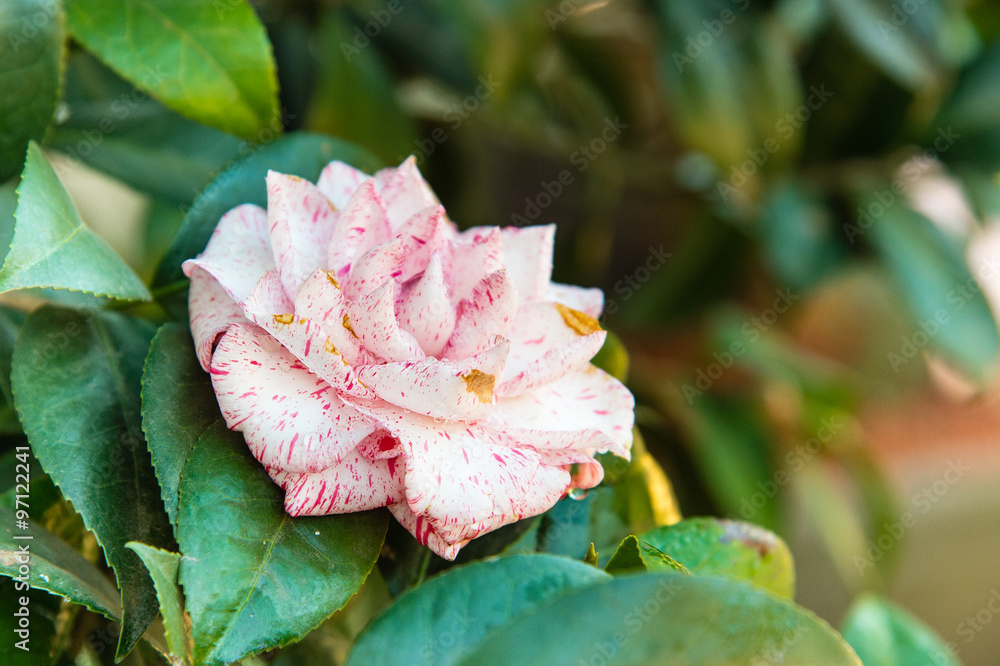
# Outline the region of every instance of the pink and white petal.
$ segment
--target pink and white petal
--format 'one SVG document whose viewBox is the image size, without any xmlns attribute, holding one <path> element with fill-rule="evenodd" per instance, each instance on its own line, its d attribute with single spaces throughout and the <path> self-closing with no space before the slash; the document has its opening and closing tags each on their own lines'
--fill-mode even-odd
<svg viewBox="0 0 1000 666">
<path fill-rule="evenodd" d="M 347 299 L 356 299 L 375 290 L 384 284 L 388 278 L 400 282 L 405 249 L 402 240 L 398 238 L 392 238 L 368 250 L 352 264 L 349 276 L 344 281 L 343 288 Z"/>
<path fill-rule="evenodd" d="M 499 227 L 479 227 L 465 231 L 456 239 L 449 241 L 450 262 L 445 262 L 446 276 L 452 287 L 452 302 L 457 303 L 468 297 L 479 282 L 488 275 L 504 268 L 503 240 Z"/>
<path fill-rule="evenodd" d="M 509 348 L 509 342 L 500 338 L 495 346 L 479 354 L 454 361 L 445 360 L 429 357 L 419 361 L 364 366 L 358 370 L 358 378 L 383 400 L 413 412 L 440 419 L 457 420 L 475 420 L 487 415 L 495 400 L 493 392 L 497 378 L 501 375 Z"/>
<path fill-rule="evenodd" d="M 568 372 L 583 367 L 600 349 L 606 337 L 606 333 L 592 316 L 559 303 L 534 303 L 520 309 L 508 333 L 512 343 L 511 353 L 498 395 L 509 396 L 518 395 L 550 381 L 557 379 Z"/>
<path fill-rule="evenodd" d="M 386 430 L 379 429 L 370 434 L 358 445 L 357 450 L 361 455 L 373 460 L 378 460 L 398 457 L 403 452 L 401 443 Z"/>
<path fill-rule="evenodd" d="M 274 310 L 283 306 L 290 309 L 291 303 L 282 303 L 278 294 L 287 301 L 277 276 L 273 273 L 267 273 L 259 282 L 254 292 L 247 300 L 244 312 L 246 317 L 264 329 L 305 365 L 311 371 L 336 389 L 357 395 L 368 396 L 373 395 L 357 379 L 354 369 L 344 357 L 320 324 L 308 318 L 299 316 L 287 310 Z"/>
<path fill-rule="evenodd" d="M 299 177 L 269 171 L 267 177 L 269 233 L 277 271 L 286 292 L 292 298 L 300 283 L 317 268 L 324 268 L 327 260 L 326 251 L 339 216 L 332 204 L 315 185 Z"/>
<path fill-rule="evenodd" d="M 600 463 L 592 459 L 578 463 L 575 474 L 573 474 L 570 486 L 571 488 L 588 489 L 594 488 L 600 484 L 604 477 L 604 470 Z"/>
<path fill-rule="evenodd" d="M 346 278 L 350 273 L 353 262 L 367 250 L 391 238 L 390 227 L 386 211 L 380 196 L 377 192 L 375 180 L 371 177 L 359 186 L 345 205 L 332 232 L 327 250 L 327 267 L 339 279 Z"/>
<path fill-rule="evenodd" d="M 331 201 L 338 211 L 343 211 L 354 192 L 370 177 L 366 174 L 341 161 L 331 161 L 322 171 L 316 184 L 318 189 Z"/>
<path fill-rule="evenodd" d="M 449 543 L 441 535 L 437 533 L 429 520 L 422 516 L 415 514 L 409 507 L 407 503 L 405 501 L 389 506 L 389 510 L 399 523 L 412 534 L 417 541 L 426 546 L 440 557 L 450 561 L 455 559 L 462 547 L 467 544 L 468 540 L 457 543 Z"/>
<path fill-rule="evenodd" d="M 501 230 L 505 265 L 517 286 L 522 302 L 540 301 L 546 298 L 549 288 L 553 266 L 552 259 L 555 235 L 555 224 L 521 228 L 508 227 Z"/>
<path fill-rule="evenodd" d="M 403 466 L 394 459 L 371 460 L 354 451 L 339 463 L 321 471 L 309 473 L 283 472 L 274 473 L 272 477 L 285 491 L 284 509 L 290 516 L 310 516 L 351 513 L 375 509 L 403 501 L 405 494 L 402 479 Z"/>
<path fill-rule="evenodd" d="M 552 507 L 565 493 L 572 483 L 569 472 L 561 467 L 541 464 L 538 468 L 525 493 L 518 500 L 516 508 L 509 514 L 497 514 L 485 520 L 472 523 L 443 526 L 433 519 L 429 519 L 438 535 L 446 542 L 465 545 L 469 540 L 476 538 L 507 524 L 542 513 Z"/>
<path fill-rule="evenodd" d="M 604 295 L 602 290 L 595 288 L 585 288 L 557 283 L 551 283 L 545 300 L 561 303 L 571 308 L 585 313 L 595 318 L 600 317 L 604 307 Z"/>
<path fill-rule="evenodd" d="M 446 217 L 445 209 L 438 204 L 424 209 L 411 216 L 396 232 L 403 244 L 403 256 L 400 281 L 404 283 L 425 270 L 433 254 L 443 249 L 447 241 L 454 237 L 455 232 L 452 224 Z"/>
<path fill-rule="evenodd" d="M 351 328 L 345 297 L 338 282 L 332 274 L 322 269 L 318 269 L 302 283 L 295 297 L 294 310 L 297 316 L 313 320 L 321 326 L 335 347 L 352 366 L 367 364 L 373 361 L 372 357 L 363 347 Z"/>
<path fill-rule="evenodd" d="M 444 349 L 455 328 L 457 313 L 450 300 L 440 253 L 434 253 L 422 276 L 406 285 L 396 305 L 396 316 L 400 327 L 412 334 L 426 354 L 430 356 L 438 356 Z"/>
<path fill-rule="evenodd" d="M 233 325 L 219 343 L 210 370 L 214 389 L 227 425 L 230 429 L 242 432 L 253 454 L 266 468 L 302 472 L 316 472 L 337 464 L 346 458 L 367 435 L 376 429 L 369 419 L 341 400 L 329 384 L 310 372 L 302 363 L 265 332 L 250 323 Z"/>
<path fill-rule="evenodd" d="M 576 449 L 590 451 L 609 451 L 628 459 L 632 440 L 635 400 L 630 391 L 619 381 L 598 368 L 587 364 L 583 370 L 569 374 L 556 381 L 517 397 L 502 397 L 498 399 L 490 415 L 490 427 L 507 433 L 519 443 L 537 448 L 562 448 L 561 433 L 569 433 L 578 439 Z M 553 440 L 547 444 L 536 438 L 547 434 Z M 591 435 L 596 432 L 602 433 L 601 441 L 595 441 Z"/>
<path fill-rule="evenodd" d="M 395 282 L 389 279 L 382 287 L 355 300 L 347 301 L 347 307 L 351 329 L 367 351 L 387 362 L 420 360 L 426 356 L 414 336 L 399 327 L 395 314 Z"/>
<path fill-rule="evenodd" d="M 190 272 L 189 306 L 190 324 L 198 358 L 203 369 L 209 370 L 215 344 L 231 325 L 246 321 L 242 306 L 234 302 L 217 280 L 205 270 L 195 266 Z"/>
<path fill-rule="evenodd" d="M 222 216 L 205 249 L 197 258 L 185 261 L 182 266 L 185 275 L 190 277 L 196 267 L 200 267 L 216 279 L 234 301 L 241 303 L 248 297 L 261 275 L 266 272 L 276 270 L 269 237 L 267 211 L 257 206 L 245 203 L 232 209 Z"/>
<path fill-rule="evenodd" d="M 383 169 L 374 175 L 384 202 L 392 229 L 395 230 L 405 223 L 411 216 L 428 207 L 440 203 L 435 195 L 420 173 L 414 156 L 409 156 L 399 167 Z"/>
<path fill-rule="evenodd" d="M 510 328 L 517 313 L 518 301 L 517 289 L 507 270 L 501 269 L 483 278 L 472 291 L 469 297 L 460 303 L 457 310 L 458 314 L 454 330 L 443 353 L 444 358 L 461 358 L 482 352 L 491 346 L 496 336 L 505 336 Z"/>
</svg>

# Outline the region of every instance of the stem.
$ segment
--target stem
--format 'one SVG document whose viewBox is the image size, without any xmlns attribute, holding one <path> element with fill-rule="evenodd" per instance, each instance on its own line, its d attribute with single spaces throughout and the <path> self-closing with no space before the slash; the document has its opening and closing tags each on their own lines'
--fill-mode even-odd
<svg viewBox="0 0 1000 666">
<path fill-rule="evenodd" d="M 425 548 L 419 567 L 416 580 L 415 581 L 413 587 L 416 587 L 422 584 L 426 576 L 432 552 L 430 549 L 425 547 Z"/>
</svg>

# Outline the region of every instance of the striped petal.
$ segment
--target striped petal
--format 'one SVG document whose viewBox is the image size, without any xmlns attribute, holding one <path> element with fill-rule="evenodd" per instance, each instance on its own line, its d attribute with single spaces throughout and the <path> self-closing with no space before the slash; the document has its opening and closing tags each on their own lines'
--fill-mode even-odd
<svg viewBox="0 0 1000 666">
<path fill-rule="evenodd" d="M 316 184 L 318 188 L 335 207 L 339 211 L 343 211 L 346 207 L 348 202 L 359 187 L 370 177 L 366 174 L 341 161 L 332 161 L 323 169 Z"/>
<path fill-rule="evenodd" d="M 218 281 L 206 271 L 194 265 L 190 274 L 191 282 L 189 292 L 189 318 L 197 355 L 202 368 L 208 371 L 216 342 L 232 324 L 246 321 L 242 307 L 232 300 Z"/>
<path fill-rule="evenodd" d="M 371 460 L 354 451 L 338 464 L 315 473 L 277 472 L 272 477 L 285 491 L 284 508 L 290 516 L 307 516 L 350 513 L 374 509 L 401 502 L 405 497 L 402 475 L 402 466 L 394 459 Z"/>
<path fill-rule="evenodd" d="M 211 365 L 212 382 L 228 427 L 243 433 L 252 453 L 266 468 L 294 472 L 317 472 L 341 463 L 375 427 L 370 420 L 342 401 L 334 390 L 261 329 L 248 323 L 233 325 L 219 343 Z"/>
<path fill-rule="evenodd" d="M 469 297 L 460 303 L 457 310 L 458 314 L 454 330 L 443 353 L 444 358 L 460 358 L 479 353 L 490 347 L 496 336 L 505 336 L 510 328 L 517 311 L 518 295 L 514 284 L 506 270 L 499 270 L 483 278 L 472 291 Z"/>
<path fill-rule="evenodd" d="M 260 276 L 266 272 L 276 270 L 270 243 L 267 212 L 258 206 L 246 204 L 231 209 L 221 218 L 204 251 L 197 258 L 186 260 L 182 266 L 185 274 L 190 277 L 196 267 L 200 267 L 216 279 L 234 301 L 241 303 L 249 296 Z"/>
<path fill-rule="evenodd" d="M 439 251 L 455 233 L 452 225 L 446 216 L 444 207 L 435 204 L 416 213 L 397 230 L 397 237 L 402 241 L 402 260 L 400 282 L 407 281 L 425 270 L 433 254 Z"/>
<path fill-rule="evenodd" d="M 350 273 L 353 262 L 367 250 L 389 239 L 391 235 L 387 214 L 381 198 L 377 192 L 374 179 L 368 179 L 358 187 L 342 210 L 336 225 L 332 230 L 327 250 L 327 268 L 333 272 L 338 279 L 344 278 Z"/>
<path fill-rule="evenodd" d="M 437 418 L 454 420 L 477 419 L 487 414 L 494 402 L 494 386 L 503 369 L 510 343 L 501 338 L 495 346 L 482 353 L 456 361 L 441 360 L 431 357 L 418 361 L 365 366 L 359 369 L 358 375 L 363 384 L 373 390 L 379 398 L 413 412 Z"/>
<path fill-rule="evenodd" d="M 497 394 L 503 396 L 517 396 L 556 380 L 570 372 L 584 368 L 602 346 L 607 335 L 594 318 L 587 314 L 558 303 L 539 303 L 521 309 L 509 331 L 512 344 L 510 357 Z"/>
<path fill-rule="evenodd" d="M 372 358 L 363 347 L 352 329 L 344 297 L 340 285 L 332 274 L 318 268 L 300 287 L 295 297 L 294 310 L 297 316 L 304 317 L 318 323 L 347 362 L 353 366 L 371 363 Z"/>
<path fill-rule="evenodd" d="M 400 327 L 413 335 L 428 356 L 439 356 L 444 349 L 455 328 L 457 313 L 450 300 L 440 253 L 435 252 L 421 277 L 405 286 L 402 294 L 396 305 L 396 316 Z"/>
<path fill-rule="evenodd" d="M 440 204 L 438 199 L 420 173 L 414 156 L 410 156 L 398 168 L 389 168 L 379 171 L 375 176 L 388 216 L 392 230 L 398 229 L 413 215 L 429 206 Z"/>
<path fill-rule="evenodd" d="M 548 293 L 553 266 L 552 260 L 555 234 L 555 224 L 540 226 L 534 226 L 522 228 L 510 227 L 501 230 L 504 262 L 516 285 L 522 302 L 543 301 Z"/>
<path fill-rule="evenodd" d="M 353 331 L 366 350 L 387 362 L 419 360 L 425 356 L 419 344 L 412 335 L 399 327 L 395 315 L 395 282 L 389 279 L 382 287 L 355 300 L 347 302 L 349 321 Z"/>
<path fill-rule="evenodd" d="M 304 280 L 317 268 L 324 268 L 327 260 L 326 252 L 338 215 L 330 201 L 311 183 L 301 178 L 269 171 L 267 177 L 269 233 L 278 274 L 286 292 L 290 297 L 295 295 L 300 283 Z"/>
<path fill-rule="evenodd" d="M 502 236 L 499 229 L 482 227 L 468 230 L 449 243 L 451 259 L 448 276 L 452 289 L 452 300 L 455 304 L 467 298 L 482 279 L 494 272 L 504 269 Z"/>
<path fill-rule="evenodd" d="M 372 248 L 366 252 L 353 263 L 349 276 L 345 279 L 343 287 L 348 299 L 356 299 L 375 290 L 384 284 L 386 280 L 390 279 L 398 281 L 402 272 L 402 265 L 405 249 L 400 238 L 393 238 Z"/>
</svg>

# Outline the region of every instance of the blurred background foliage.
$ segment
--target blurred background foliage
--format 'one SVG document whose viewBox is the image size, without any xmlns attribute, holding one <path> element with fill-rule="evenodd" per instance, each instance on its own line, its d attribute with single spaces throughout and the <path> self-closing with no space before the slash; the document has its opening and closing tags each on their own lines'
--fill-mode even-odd
<svg viewBox="0 0 1000 666">
<path fill-rule="evenodd" d="M 885 591 L 901 549 L 891 548 L 868 567 L 857 564 L 908 506 L 886 475 L 861 422 L 867 404 L 900 404 L 934 384 L 951 397 L 974 398 L 992 387 L 1000 348 L 995 312 L 999 299 L 994 264 L 1000 203 L 1000 4 L 983 0 L 569 0 L 420 0 L 376 1 L 254 0 L 274 49 L 281 122 L 231 134 L 190 120 L 135 88 L 77 45 L 70 45 L 60 103 L 42 144 L 57 163 L 81 161 L 138 192 L 132 236 L 113 244 L 142 277 L 151 278 L 191 203 L 221 171 L 283 131 L 317 131 L 356 143 L 391 165 L 412 154 L 459 226 L 557 223 L 555 279 L 605 289 L 608 305 L 604 323 L 630 350 L 629 381 L 638 398 L 637 420 L 646 448 L 667 473 L 685 515 L 711 514 L 749 520 L 788 535 L 797 519 L 815 532 L 844 589 Z M 13 208 L 15 179 L 0 187 L 0 215 Z M 172 284 L 154 284 L 154 294 L 176 315 Z M 11 421 L 9 387 L 1 386 L 0 426 Z M 0 164 L 0 180 L 17 176 L 21 161 Z M 109 237 L 116 233 L 113 220 L 100 223 Z M 3 320 L 0 333 L 18 325 Z"/>
</svg>

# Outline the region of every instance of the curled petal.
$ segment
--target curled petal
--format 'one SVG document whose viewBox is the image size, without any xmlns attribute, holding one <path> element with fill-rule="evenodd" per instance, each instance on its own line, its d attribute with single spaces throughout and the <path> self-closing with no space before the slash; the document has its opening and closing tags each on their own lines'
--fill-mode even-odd
<svg viewBox="0 0 1000 666">
<path fill-rule="evenodd" d="M 527 445 L 540 449 L 563 448 L 566 441 L 578 440 L 574 449 L 588 451 L 609 451 L 628 459 L 632 440 L 635 401 L 628 389 L 617 380 L 598 368 L 588 365 L 582 370 L 568 374 L 560 379 L 521 396 L 498 399 L 489 419 L 492 427 L 505 432 L 520 431 L 520 436 L 510 435 Z M 572 435 L 567 439 L 561 437 L 567 432 Z M 547 444 L 542 437 L 552 438 Z M 601 433 L 595 440 L 593 433 Z"/>
<path fill-rule="evenodd" d="M 358 445 L 357 449 L 360 454 L 370 459 L 377 460 L 395 458 L 402 454 L 402 446 L 397 439 L 392 436 L 388 431 L 380 429 L 370 434 Z"/>
<path fill-rule="evenodd" d="M 585 288 L 557 283 L 551 283 L 545 300 L 557 302 L 576 310 L 581 311 L 595 318 L 600 317 L 604 307 L 604 294 L 600 289 L 592 288 Z"/>
<path fill-rule="evenodd" d="M 458 315 L 453 333 L 443 353 L 444 358 L 460 358 L 478 353 L 490 347 L 496 336 L 504 336 L 509 330 L 517 312 L 518 295 L 514 284 L 506 270 L 499 270 L 483 278 L 467 298 L 458 305 Z"/>
<path fill-rule="evenodd" d="M 387 214 L 381 198 L 377 192 L 374 179 L 368 179 L 356 190 L 344 207 L 332 232 L 327 250 L 327 267 L 339 278 L 345 278 L 350 272 L 353 262 L 368 249 L 388 240 L 391 236 Z"/>
<path fill-rule="evenodd" d="M 439 201 L 420 173 L 414 156 L 410 156 L 399 167 L 383 169 L 375 175 L 388 215 L 392 229 L 396 229 L 402 225 L 413 215 L 429 206 L 439 204 Z"/>
<path fill-rule="evenodd" d="M 502 236 L 500 230 L 494 227 L 488 228 L 481 227 L 468 230 L 449 243 L 451 259 L 448 277 L 452 286 L 452 300 L 455 304 L 467 298 L 484 277 L 504 268 Z"/>
<path fill-rule="evenodd" d="M 555 224 L 540 226 L 534 226 L 522 228 L 510 227 L 501 230 L 505 266 L 511 274 L 523 302 L 544 300 L 548 292 L 553 268 L 552 257 L 554 246 Z"/>
<path fill-rule="evenodd" d="M 521 309 L 508 334 L 512 344 L 510 357 L 497 395 L 516 396 L 558 379 L 567 373 L 584 368 L 602 346 L 607 334 L 591 316 L 558 303 L 539 303 Z"/>
<path fill-rule="evenodd" d="M 362 365 L 372 362 L 372 358 L 365 350 L 352 329 L 343 293 L 337 280 L 332 274 L 318 268 L 313 274 L 302 283 L 295 297 L 294 308 L 295 315 L 312 320 L 320 325 L 335 347 L 352 366 Z"/>
<path fill-rule="evenodd" d="M 243 315 L 243 308 L 233 301 L 216 279 L 200 267 L 194 266 L 190 273 L 191 283 L 189 291 L 189 309 L 190 323 L 198 359 L 204 370 L 209 371 L 214 345 L 232 324 L 246 321 Z"/>
<path fill-rule="evenodd" d="M 215 391 L 228 427 L 243 433 L 254 456 L 267 468 L 295 472 L 316 472 L 337 464 L 346 458 L 375 427 L 370 420 L 342 401 L 327 383 L 315 375 L 275 340 L 257 327 L 247 323 L 233 325 L 219 343 L 210 370 Z"/>
<path fill-rule="evenodd" d="M 402 265 L 404 254 L 404 247 L 400 238 L 393 238 L 370 249 L 355 261 L 351 268 L 350 275 L 345 281 L 344 290 L 348 299 L 354 299 L 371 292 L 383 285 L 386 279 L 399 280 L 402 272 Z"/>
<path fill-rule="evenodd" d="M 349 321 L 355 334 L 366 350 L 388 362 L 415 360 L 423 358 L 425 354 L 416 340 L 411 334 L 400 328 L 395 317 L 394 298 L 395 281 L 389 279 L 382 287 L 355 300 L 347 302 Z"/>
<path fill-rule="evenodd" d="M 287 513 L 293 516 L 302 516 L 353 513 L 382 507 L 400 502 L 405 497 L 402 480 L 402 466 L 394 459 L 371 460 L 354 451 L 337 464 L 321 471 L 309 473 L 278 472 L 273 475 L 274 480 L 286 491 L 284 506 Z"/>
<path fill-rule="evenodd" d="M 197 258 L 184 261 L 183 272 L 190 277 L 195 268 L 199 267 L 214 277 L 234 301 L 241 303 L 249 296 L 261 274 L 276 269 L 269 236 L 267 211 L 257 206 L 246 204 L 231 209 L 221 218 L 204 251 Z"/>
<path fill-rule="evenodd" d="M 454 330 L 457 317 L 456 309 L 450 301 L 440 253 L 435 253 L 423 274 L 420 278 L 404 287 L 403 292 L 396 306 L 396 315 L 400 327 L 412 334 L 426 354 L 430 356 L 437 356 L 441 354 Z"/>
<path fill-rule="evenodd" d="M 267 177 L 269 232 L 278 274 L 286 292 L 290 297 L 294 296 L 300 283 L 318 267 L 324 267 L 327 259 L 326 252 L 338 215 L 330 201 L 311 183 L 301 178 L 269 171 Z"/>
<path fill-rule="evenodd" d="M 366 174 L 341 161 L 331 161 L 322 171 L 316 184 L 318 189 L 324 194 L 339 211 L 344 210 L 351 197 L 361 185 L 370 177 Z"/>
<path fill-rule="evenodd" d="M 359 369 L 359 377 L 364 385 L 372 389 L 379 398 L 413 412 L 441 419 L 477 419 L 487 414 L 494 402 L 494 389 L 497 379 L 501 375 L 509 348 L 509 342 L 501 338 L 495 346 L 482 353 L 456 361 L 441 360 L 431 357 L 418 361 L 365 366 Z"/>
<path fill-rule="evenodd" d="M 264 329 L 300 360 L 302 364 L 336 389 L 358 395 L 372 395 L 358 380 L 354 370 L 319 323 L 291 312 L 289 303 L 282 303 L 276 294 L 284 295 L 280 283 L 275 273 L 267 273 L 262 278 L 246 303 L 244 312 L 246 317 Z M 284 307 L 284 311 L 274 309 Z"/>
<path fill-rule="evenodd" d="M 463 540 L 456 543 L 449 543 L 436 531 L 430 521 L 424 517 L 414 513 L 405 501 L 389 506 L 390 511 L 396 520 L 415 537 L 418 542 L 426 546 L 436 554 L 449 561 L 455 559 L 463 546 L 467 544 L 469 539 Z"/>
<path fill-rule="evenodd" d="M 425 270 L 432 255 L 444 246 L 445 242 L 454 235 L 454 231 L 446 216 L 444 207 L 435 204 L 420 211 L 409 218 L 396 232 L 402 243 L 402 260 L 400 281 L 405 282 Z"/>
</svg>

